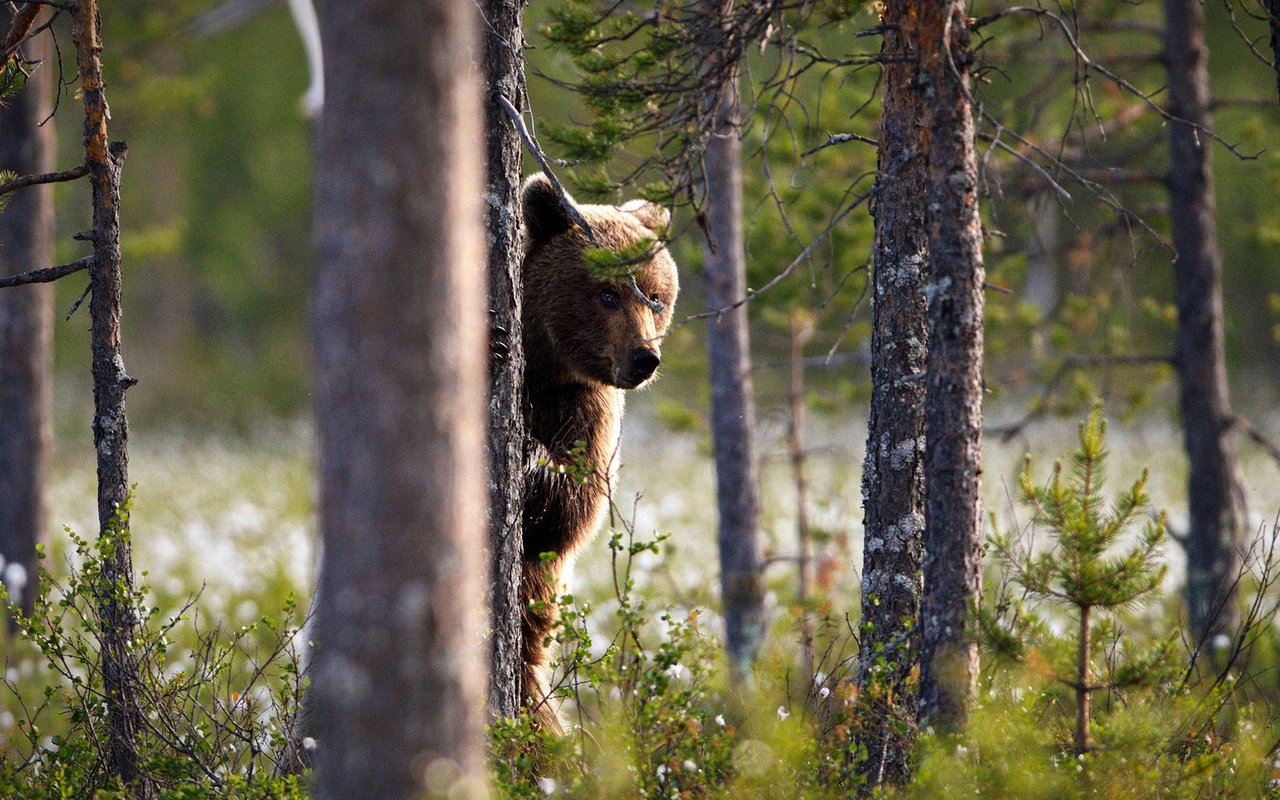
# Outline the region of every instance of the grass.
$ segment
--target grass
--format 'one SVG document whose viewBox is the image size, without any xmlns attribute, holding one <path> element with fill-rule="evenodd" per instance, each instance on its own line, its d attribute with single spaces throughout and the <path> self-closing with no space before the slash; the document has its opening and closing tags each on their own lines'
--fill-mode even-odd
<svg viewBox="0 0 1280 800">
<path fill-rule="evenodd" d="M 526 770 L 500 788 L 505 797 L 539 797 L 551 783 L 563 797 L 672 796 L 777 797 L 780 785 L 812 797 L 827 796 L 827 779 L 848 764 L 831 762 L 827 736 L 856 721 L 824 723 L 812 713 L 819 690 L 845 691 L 832 677 L 852 650 L 843 613 L 856 608 L 860 541 L 860 463 L 865 431 L 861 423 L 821 415 L 810 423 L 808 469 L 819 560 L 822 678 L 814 683 L 797 674 L 793 563 L 784 559 L 794 548 L 794 497 L 784 446 L 785 420 L 765 414 L 760 425 L 764 522 L 772 628 L 755 686 L 743 694 L 727 688 L 718 647 L 716 515 L 708 437 L 696 420 L 673 431 L 658 422 L 664 388 L 631 397 L 624 432 L 622 470 L 611 527 L 646 541 L 663 535 L 660 557 L 643 551 L 629 563 L 634 588 L 619 596 L 615 582 L 616 555 L 603 534 L 580 555 L 571 583 L 578 606 L 562 635 L 580 650 L 575 672 L 565 684 L 565 717 L 582 726 L 554 766 Z M 232 630 L 279 613 L 293 594 L 305 608 L 314 560 L 314 478 L 308 425 L 268 424 L 246 436 L 137 429 L 131 441 L 135 562 L 164 618 L 200 591 L 196 611 Z M 1280 698 L 1276 668 L 1250 678 L 1255 684 L 1232 700 L 1230 725 L 1236 738 L 1199 742 L 1210 755 L 1168 747 L 1168 714 L 1194 721 L 1207 700 L 1199 690 L 1166 697 L 1164 706 L 1147 696 L 1100 698 L 1101 739 L 1111 748 L 1097 758 L 1100 794 L 1083 789 L 1055 719 L 1070 717 L 1070 701 L 1037 661 L 1006 662 L 995 652 L 984 659 L 984 690 L 967 744 L 926 736 L 918 783 L 905 796 L 974 796 L 1259 796 L 1274 721 L 1261 703 Z M 1175 532 L 1185 523 L 1180 432 L 1169 420 L 1147 417 L 1110 426 L 1111 474 L 1119 486 L 1149 464 L 1152 507 L 1167 509 Z M 1030 428 L 1024 441 L 986 443 L 984 497 L 1005 528 L 1021 529 L 1030 516 L 1015 497 L 1026 449 L 1042 467 L 1074 447 L 1076 423 L 1049 420 Z M 63 441 L 55 471 L 52 519 L 88 537 L 96 531 L 92 451 L 84 436 Z M 1249 500 L 1259 526 L 1280 508 L 1280 470 L 1260 453 L 1241 447 Z M 1140 636 L 1157 636 L 1177 614 L 1173 591 L 1181 580 L 1180 552 L 1170 546 L 1165 600 L 1124 619 Z M 41 681 L 39 654 L 11 652 L 7 677 L 23 685 Z M 46 564 L 62 575 L 75 559 L 66 535 L 54 535 Z M 1069 635 L 1069 618 L 1047 616 L 1047 637 Z M 638 650 L 617 649 L 619 625 L 636 630 Z M 10 734 L 18 708 L 0 708 L 0 743 Z M 499 740 L 519 750 L 529 733 L 500 730 Z M 1267 647 L 1277 650 L 1275 626 L 1266 626 Z M 176 651 L 191 644 L 175 635 Z"/>
</svg>

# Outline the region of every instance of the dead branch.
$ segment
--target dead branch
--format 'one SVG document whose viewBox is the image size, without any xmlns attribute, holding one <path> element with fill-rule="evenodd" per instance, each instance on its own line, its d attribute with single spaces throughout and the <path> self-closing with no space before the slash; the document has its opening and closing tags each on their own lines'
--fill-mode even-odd
<svg viewBox="0 0 1280 800">
<path fill-rule="evenodd" d="M 1174 357 L 1166 355 L 1144 354 L 1125 354 L 1073 354 L 1064 356 L 1053 374 L 1043 387 L 1029 411 L 1017 421 L 1006 425 L 984 427 L 984 434 L 998 436 L 1006 442 L 1022 434 L 1029 425 L 1047 414 L 1049 409 L 1049 400 L 1053 397 L 1062 381 L 1074 370 L 1084 367 L 1108 365 L 1153 365 L 1174 363 Z"/>
<path fill-rule="evenodd" d="M 6 277 L 0 278 L 0 288 L 6 288 L 30 284 L 51 282 L 61 278 L 90 268 L 94 262 L 94 257 L 90 255 L 65 265 L 37 270 Z"/>
<path fill-rule="evenodd" d="M 9 60 L 16 51 L 18 46 L 26 37 L 30 31 L 35 19 L 41 10 L 41 4 L 34 2 L 23 3 L 14 15 L 10 30 L 0 42 L 0 53 L 3 53 L 3 63 L 7 64 Z"/>
<path fill-rule="evenodd" d="M 1231 421 L 1231 425 L 1239 430 L 1258 445 L 1280 466 L 1280 444 L 1260 430 L 1247 419 L 1236 414 Z"/>
<path fill-rule="evenodd" d="M 32 175 L 19 176 L 0 185 L 0 195 L 8 194 L 18 189 L 34 185 L 40 185 L 75 180 L 88 174 L 89 169 L 87 164 L 82 164 L 74 168 L 64 171 Z"/>
</svg>

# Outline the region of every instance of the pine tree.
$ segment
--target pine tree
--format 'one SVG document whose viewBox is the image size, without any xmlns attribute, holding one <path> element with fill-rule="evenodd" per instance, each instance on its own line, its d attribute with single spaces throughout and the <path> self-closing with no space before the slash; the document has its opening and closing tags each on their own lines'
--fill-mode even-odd
<svg viewBox="0 0 1280 800">
<path fill-rule="evenodd" d="M 1079 430 L 1080 447 L 1073 455 L 1067 475 L 1060 460 L 1043 486 L 1033 482 L 1029 457 L 1020 481 L 1023 497 L 1033 508 L 1034 522 L 1048 527 L 1054 540 L 1051 548 L 1032 553 L 1010 533 L 996 533 L 991 539 L 992 548 L 1005 564 L 1014 583 L 1022 586 L 1030 596 L 1073 609 L 1078 619 L 1073 675 L 1064 679 L 1075 691 L 1077 710 L 1074 744 L 1077 755 L 1090 751 L 1091 693 L 1114 686 L 1115 681 L 1101 683 L 1092 667 L 1101 638 L 1093 636 L 1099 626 L 1159 587 L 1166 571 L 1160 553 L 1165 537 L 1164 519 L 1148 520 L 1135 540 L 1128 540 L 1128 531 L 1146 512 L 1149 500 L 1146 491 L 1147 471 L 1109 504 L 1103 498 L 1104 467 L 1108 455 L 1104 445 L 1106 425 L 1099 402 Z M 1124 665 L 1111 669 L 1111 675 L 1125 675 Z"/>
</svg>

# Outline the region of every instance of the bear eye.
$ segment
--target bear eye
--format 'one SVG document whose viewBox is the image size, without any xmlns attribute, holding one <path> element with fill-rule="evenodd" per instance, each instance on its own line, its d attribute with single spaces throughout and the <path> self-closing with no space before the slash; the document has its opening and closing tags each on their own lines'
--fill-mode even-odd
<svg viewBox="0 0 1280 800">
<path fill-rule="evenodd" d="M 600 293 L 600 301 L 603 307 L 611 310 L 618 309 L 621 303 L 619 295 L 613 289 L 603 289 Z"/>
</svg>

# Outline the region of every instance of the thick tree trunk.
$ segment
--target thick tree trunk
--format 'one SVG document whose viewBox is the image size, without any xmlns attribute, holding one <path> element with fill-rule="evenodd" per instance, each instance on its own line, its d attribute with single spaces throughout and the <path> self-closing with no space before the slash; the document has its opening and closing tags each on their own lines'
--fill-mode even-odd
<svg viewBox="0 0 1280 800">
<path fill-rule="evenodd" d="M 863 477 L 864 535 L 858 683 L 871 720 L 860 736 L 868 756 L 861 769 L 870 787 L 907 780 L 918 695 L 910 675 L 919 662 L 917 648 L 924 547 L 924 380 L 928 335 L 927 309 L 923 286 L 928 257 L 925 199 L 928 182 L 923 148 L 924 98 L 917 88 L 917 62 L 900 58 L 916 51 L 910 0 L 891 0 L 886 7 L 883 54 L 891 56 L 884 69 L 884 94 L 878 158 L 880 170 L 874 205 L 871 372 L 872 394 Z M 885 669 L 875 666 L 883 658 Z"/>
<path fill-rule="evenodd" d="M 928 178 L 927 193 L 930 275 L 925 291 L 929 301 L 929 339 L 925 404 L 926 418 L 925 490 L 926 502 L 924 588 L 922 611 L 920 722 L 958 730 L 964 723 L 977 680 L 978 654 L 969 630 L 970 615 L 980 596 L 981 513 L 980 504 L 984 274 L 981 225 L 978 210 L 974 132 L 967 71 L 972 58 L 964 3 L 957 0 L 924 0 L 919 7 L 920 84 L 926 99 Z"/>
<path fill-rule="evenodd" d="M 478 44 L 474 5 L 464 0 L 369 0 L 323 6 L 327 103 L 320 122 L 316 214 L 317 260 L 314 328 L 323 579 L 317 605 L 314 677 L 318 791 L 321 798 L 479 796 L 485 788 L 484 699 L 487 680 L 483 648 L 485 492 L 484 296 L 480 90 L 466 55 Z"/>
<path fill-rule="evenodd" d="M 741 305 L 710 320 L 708 335 L 713 446 L 717 480 L 718 534 L 722 598 L 726 629 L 726 645 L 734 677 L 740 680 L 749 678 L 764 629 L 762 550 L 759 531 L 758 479 L 754 441 L 755 420 L 746 306 Z M 735 72 L 707 98 L 714 109 L 714 125 L 704 156 L 706 215 L 710 243 L 706 255 L 707 304 L 712 308 L 723 308 L 746 296 L 745 259 L 741 223 L 741 160 L 739 134 L 739 102 Z"/>
<path fill-rule="evenodd" d="M 485 106 L 487 163 L 486 211 L 491 349 L 489 411 L 490 574 L 489 593 L 491 640 L 489 711 L 498 717 L 515 717 L 521 705 L 521 619 L 520 586 L 523 551 L 522 502 L 525 481 L 524 458 L 527 438 L 522 387 L 525 368 L 521 326 L 523 241 L 520 221 L 521 143 L 515 125 L 495 100 L 503 96 L 519 109 L 523 104 L 525 86 L 521 22 L 524 0 L 486 0 L 481 7 L 485 18 L 483 33 L 487 97 Z"/>
<path fill-rule="evenodd" d="M 125 391 L 136 382 L 125 373 L 121 342 L 121 298 L 122 280 L 119 212 L 121 171 L 126 151 L 122 142 L 108 144 L 107 122 L 109 115 L 100 61 L 101 45 L 97 0 L 82 0 L 75 10 L 73 39 L 85 111 L 84 144 L 92 191 L 93 222 L 92 226 L 93 258 L 89 269 L 92 294 L 90 302 L 92 361 L 95 412 L 92 425 L 97 457 L 99 535 L 110 537 L 111 547 L 104 553 L 100 585 L 96 587 L 103 629 L 101 658 L 109 721 L 109 746 L 113 770 L 141 798 L 155 793 L 147 776 L 140 772 L 137 738 L 144 723 L 138 688 L 138 664 L 132 647 L 137 623 L 133 599 L 133 566 L 128 524 L 128 428 L 125 410 Z"/>
<path fill-rule="evenodd" d="M 48 522 L 47 489 L 52 443 L 52 285 L 34 284 L 0 292 L 0 412 L 0 548 L 10 600 L 29 613 L 35 596 L 37 574 L 36 545 L 45 539 Z M 54 68 L 51 62 L 34 68 L 23 91 L 6 99 L 0 110 L 0 168 L 24 175 L 47 173 L 52 169 L 54 143 L 52 122 L 39 126 L 49 115 Z M 52 186 L 40 185 L 17 190 L 0 217 L 0 278 L 49 267 L 54 264 Z M 48 58 L 51 38 L 43 35 L 23 46 L 25 56 L 32 61 Z M 9 31 L 13 16 L 7 4 L 0 7 L 0 31 Z"/>
<path fill-rule="evenodd" d="M 1187 592 L 1192 633 L 1202 642 L 1233 631 L 1238 623 L 1235 583 L 1241 569 L 1241 543 L 1243 520 L 1242 481 L 1230 428 L 1232 419 L 1225 362 L 1221 279 L 1222 263 L 1216 237 L 1213 177 L 1210 163 L 1208 53 L 1204 38 L 1204 10 L 1199 0 L 1166 0 L 1166 56 L 1171 107 L 1178 120 L 1169 122 L 1171 218 L 1176 259 L 1174 265 L 1178 328 L 1177 355 L 1185 445 L 1189 464 L 1188 496 L 1191 518 L 1186 540 L 1188 568 Z"/>
</svg>

